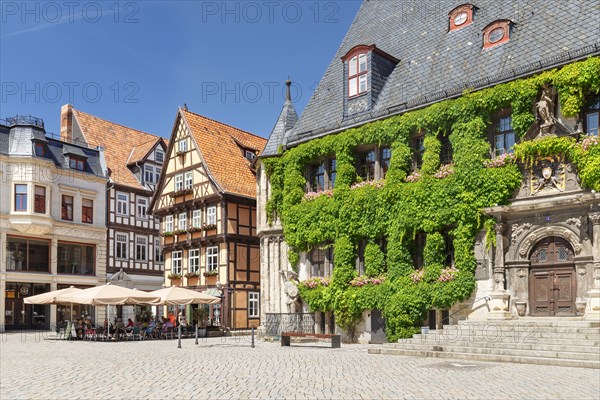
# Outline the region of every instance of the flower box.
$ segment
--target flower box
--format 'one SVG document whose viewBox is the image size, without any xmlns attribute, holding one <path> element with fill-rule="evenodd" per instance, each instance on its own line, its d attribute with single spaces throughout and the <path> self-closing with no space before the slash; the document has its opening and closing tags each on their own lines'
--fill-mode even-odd
<svg viewBox="0 0 600 400">
<path fill-rule="evenodd" d="M 218 270 L 213 270 L 211 271 L 206 271 L 202 274 L 206 277 L 215 276 L 219 275 L 218 274 Z"/>
<path fill-rule="evenodd" d="M 194 191 L 190 188 L 186 189 L 184 189 L 176 191 L 168 195 L 172 198 L 174 198 L 187 195 L 188 194 L 192 194 L 193 192 Z"/>
<path fill-rule="evenodd" d="M 196 276 L 191 276 L 187 277 L 187 285 L 190 286 L 198 286 L 199 284 L 199 276 L 195 275 Z"/>
</svg>

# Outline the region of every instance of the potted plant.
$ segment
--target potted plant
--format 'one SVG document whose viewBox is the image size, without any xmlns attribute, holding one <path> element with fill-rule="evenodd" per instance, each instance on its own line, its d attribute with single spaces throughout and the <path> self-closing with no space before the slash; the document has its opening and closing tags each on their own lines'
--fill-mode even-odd
<svg viewBox="0 0 600 400">
<path fill-rule="evenodd" d="M 211 235 L 216 234 L 217 225 L 215 224 L 204 224 L 203 229 L 204 230 L 207 232 L 207 235 Z"/>
<path fill-rule="evenodd" d="M 198 309 L 194 309 L 194 315 L 193 319 L 197 320 L 198 326 L 198 337 L 206 337 L 206 326 L 209 314 L 209 310 L 208 306 L 204 305 L 199 305 Z"/>
<path fill-rule="evenodd" d="M 206 284 L 209 285 L 215 285 L 217 280 L 218 272 L 217 268 L 216 270 L 206 271 L 203 274 L 206 279 Z"/>
<path fill-rule="evenodd" d="M 176 273 L 169 273 L 167 277 L 171 280 L 171 284 L 174 286 L 181 286 L 182 274 Z"/>
<path fill-rule="evenodd" d="M 189 272 L 185 274 L 186 279 L 187 277 L 187 282 L 188 286 L 198 286 L 199 282 L 199 273 L 195 271 L 191 272 Z"/>
</svg>

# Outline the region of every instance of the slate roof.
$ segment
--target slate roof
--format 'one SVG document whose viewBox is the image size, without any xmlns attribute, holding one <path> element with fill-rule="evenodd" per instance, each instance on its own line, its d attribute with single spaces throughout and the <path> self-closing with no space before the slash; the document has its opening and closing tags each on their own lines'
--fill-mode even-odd
<svg viewBox="0 0 600 400">
<path fill-rule="evenodd" d="M 356 17 L 311 99 L 292 131 L 288 146 L 371 120 L 396 114 L 447 98 L 459 96 L 466 88 L 481 88 L 557 66 L 600 53 L 600 2 L 580 0 L 560 1 L 534 0 L 477 0 L 472 2 L 477 8 L 472 24 L 448 33 L 448 13 L 465 2 L 431 0 L 409 1 L 371 0 L 363 3 Z M 371 111 L 358 118 L 343 118 L 343 65 L 341 59 L 351 48 L 361 45 L 374 45 L 400 61 L 388 79 Z M 482 29 L 492 21 L 509 18 L 514 24 L 508 42 L 482 51 Z"/>
<path fill-rule="evenodd" d="M 259 151 L 263 149 L 266 143 L 265 139 L 239 129 L 180 108 L 180 114 L 185 120 L 198 147 L 210 175 L 224 192 L 255 198 L 256 194 L 256 177 L 250 162 L 245 157 L 240 145 Z"/>
<path fill-rule="evenodd" d="M 71 169 L 69 165 L 69 155 L 76 155 L 82 157 L 86 160 L 86 172 L 99 176 L 104 177 L 104 173 L 99 149 L 91 148 L 85 145 L 80 145 L 59 140 L 45 135 L 44 129 L 34 125 L 30 125 L 21 122 L 17 125 L 6 124 L 0 120 L 0 154 L 8 155 L 27 156 L 52 160 L 58 168 L 67 169 Z M 36 156 L 33 150 L 33 140 L 44 142 L 47 152 L 45 157 Z M 15 141 L 19 142 L 17 146 L 13 146 L 15 150 L 11 150 L 10 144 Z"/>
<path fill-rule="evenodd" d="M 290 99 L 286 100 L 276 123 L 270 135 L 266 145 L 260 157 L 268 157 L 277 155 L 279 146 L 286 143 L 288 139 L 288 135 L 286 135 L 293 127 L 298 120 L 298 116 L 292 102 Z"/>
<path fill-rule="evenodd" d="M 146 145 L 151 142 L 155 144 L 158 140 L 164 142 L 165 149 L 167 143 L 165 139 L 159 136 L 148 133 L 124 126 L 86 113 L 79 110 L 72 109 L 74 119 L 80 128 L 84 136 L 87 143 L 93 146 L 103 146 L 107 167 L 111 170 L 110 177 L 116 183 L 122 185 L 140 189 L 146 189 L 139 181 L 135 175 L 127 166 L 129 160 L 136 147 L 141 144 L 143 149 L 148 148 L 149 151 L 152 147 Z"/>
</svg>

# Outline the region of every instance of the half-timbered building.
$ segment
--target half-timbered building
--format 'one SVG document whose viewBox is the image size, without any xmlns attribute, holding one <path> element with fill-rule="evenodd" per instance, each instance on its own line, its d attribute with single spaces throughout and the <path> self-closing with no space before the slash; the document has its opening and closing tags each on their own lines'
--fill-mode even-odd
<svg viewBox="0 0 600 400">
<path fill-rule="evenodd" d="M 107 250 L 106 265 L 106 280 L 113 283 L 145 290 L 154 290 L 162 288 L 163 282 L 164 261 L 159 238 L 159 221 L 148 212 L 150 200 L 158 182 L 165 157 L 167 144 L 164 138 L 117 124 L 78 110 L 67 104 L 61 109 L 61 136 L 69 140 L 102 147 L 110 179 L 106 189 L 106 219 L 108 230 L 106 241 Z"/>
<path fill-rule="evenodd" d="M 161 219 L 161 232 L 165 261 L 165 282 L 167 286 L 174 285 L 184 286 L 222 297 L 222 303 L 211 307 L 209 318 L 212 323 L 231 329 L 246 329 L 259 325 L 260 311 L 260 284 L 259 243 L 256 233 L 256 177 L 251 163 L 264 147 L 266 140 L 252 134 L 191 112 L 185 107 L 178 109 L 165 158 L 165 163 L 157 189 L 150 205 L 153 214 Z"/>
</svg>

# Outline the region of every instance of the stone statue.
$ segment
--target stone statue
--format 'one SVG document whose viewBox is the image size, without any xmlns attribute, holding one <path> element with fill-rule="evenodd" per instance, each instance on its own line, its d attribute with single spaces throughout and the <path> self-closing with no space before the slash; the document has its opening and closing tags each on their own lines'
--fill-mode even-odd
<svg viewBox="0 0 600 400">
<path fill-rule="evenodd" d="M 552 127 L 556 123 L 556 119 L 554 115 L 555 107 L 554 99 L 556 94 L 555 89 L 545 83 L 542 87 L 542 92 L 539 100 L 535 105 L 535 110 L 538 121 L 540 121 L 540 135 L 545 135 L 549 134 Z"/>
<path fill-rule="evenodd" d="M 289 313 L 298 313 L 298 298 L 299 294 L 298 289 L 295 283 L 291 281 L 287 281 L 285 284 L 285 292 L 287 296 L 286 300 L 286 304 L 288 308 Z"/>
</svg>

